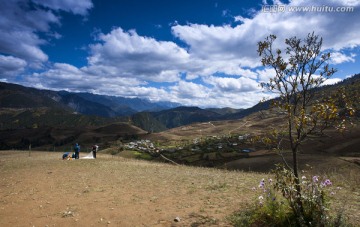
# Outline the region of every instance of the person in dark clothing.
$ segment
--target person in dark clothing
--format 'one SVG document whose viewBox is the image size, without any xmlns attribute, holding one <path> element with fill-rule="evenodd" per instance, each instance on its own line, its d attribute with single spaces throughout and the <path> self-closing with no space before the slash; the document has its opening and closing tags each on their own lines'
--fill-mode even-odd
<svg viewBox="0 0 360 227">
<path fill-rule="evenodd" d="M 63 160 L 67 159 L 69 157 L 69 153 L 67 152 L 63 154 L 62 157 Z"/>
<path fill-rule="evenodd" d="M 75 159 L 79 159 L 80 147 L 77 142 L 74 147 L 75 157 Z"/>
<path fill-rule="evenodd" d="M 92 146 L 93 158 L 97 159 L 96 158 L 96 154 L 98 150 L 98 146 L 97 145 L 93 145 L 95 146 Z"/>
</svg>

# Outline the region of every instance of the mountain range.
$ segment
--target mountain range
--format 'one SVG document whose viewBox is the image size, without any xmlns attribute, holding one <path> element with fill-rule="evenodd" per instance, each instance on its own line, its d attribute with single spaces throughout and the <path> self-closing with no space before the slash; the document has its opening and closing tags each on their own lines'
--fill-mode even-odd
<svg viewBox="0 0 360 227">
<path fill-rule="evenodd" d="M 151 102 L 148 100 L 136 98 L 128 98 L 94 94 L 88 93 L 76 93 L 64 91 L 58 91 L 44 90 L 26 87 L 19 85 L 0 82 L 0 106 L 2 109 L 1 119 L 7 118 L 8 122 L 1 122 L 2 129 L 9 128 L 16 128 L 16 124 L 9 124 L 9 122 L 18 122 L 19 127 L 33 127 L 33 125 L 55 126 L 59 124 L 63 126 L 69 124 L 67 119 L 82 118 L 81 122 L 132 122 L 132 124 L 150 132 L 157 132 L 191 123 L 215 120 L 227 119 L 227 116 L 235 118 L 242 109 L 224 108 L 220 108 L 202 109 L 198 107 L 185 107 L 173 102 Z M 34 119 L 40 114 L 43 122 L 34 122 Z M 14 115 L 14 110 L 17 114 L 15 118 L 11 119 Z M 49 121 L 45 123 L 43 119 L 48 119 Z M 51 121 L 51 115 L 55 117 Z M 63 119 L 62 122 L 55 119 Z M 75 119 L 69 122 L 77 122 Z M 99 120 L 101 117 L 106 119 Z M 11 108 L 13 112 L 9 111 Z"/>
<path fill-rule="evenodd" d="M 128 116 L 141 111 L 156 111 L 173 108 L 179 106 L 181 104 L 169 102 L 151 102 L 148 100 L 136 98 L 128 98 L 93 94 L 89 93 L 76 93 L 64 91 L 58 91 L 44 90 L 26 87 L 19 85 L 0 82 L 0 108 L 28 108 L 49 107 L 53 108 L 64 109 L 86 115 L 93 115 L 105 117 Z"/>
<path fill-rule="evenodd" d="M 152 102 L 143 99 L 118 97 L 92 94 L 88 93 L 76 93 L 64 91 L 58 91 L 44 90 L 26 87 L 19 85 L 0 82 L 0 149 L 8 149 L 14 147 L 22 148 L 30 142 L 40 146 L 44 144 L 67 144 L 85 137 L 84 142 L 93 140 L 103 142 L 109 138 L 114 139 L 134 136 L 130 132 L 152 133 L 161 132 L 173 128 L 194 123 L 209 122 L 230 120 L 235 120 L 243 118 L 251 114 L 268 109 L 272 100 L 261 102 L 249 109 L 214 108 L 204 109 L 197 107 L 182 106 L 178 103 L 166 102 Z M 360 73 L 337 84 L 325 86 L 318 89 L 317 94 L 327 95 L 336 92 L 337 88 L 345 86 L 351 97 L 359 97 L 360 87 Z M 97 129 L 105 126 L 115 130 L 112 135 L 100 135 Z M 357 101 L 355 107 L 357 116 L 360 117 L 360 102 Z M 60 135 L 61 130 L 67 134 Z"/>
</svg>

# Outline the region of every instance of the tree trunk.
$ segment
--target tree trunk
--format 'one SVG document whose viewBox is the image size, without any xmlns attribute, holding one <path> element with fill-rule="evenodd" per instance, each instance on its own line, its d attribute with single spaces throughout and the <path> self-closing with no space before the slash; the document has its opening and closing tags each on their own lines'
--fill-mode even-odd
<svg viewBox="0 0 360 227">
<path fill-rule="evenodd" d="M 293 171 L 295 178 L 295 187 L 297 196 L 296 197 L 296 205 L 299 207 L 296 207 L 297 215 L 297 225 L 300 226 L 306 226 L 306 223 L 304 223 L 304 211 L 302 202 L 301 197 L 302 196 L 300 182 L 299 176 L 298 169 L 297 146 L 296 146 L 292 148 L 293 158 Z"/>
</svg>

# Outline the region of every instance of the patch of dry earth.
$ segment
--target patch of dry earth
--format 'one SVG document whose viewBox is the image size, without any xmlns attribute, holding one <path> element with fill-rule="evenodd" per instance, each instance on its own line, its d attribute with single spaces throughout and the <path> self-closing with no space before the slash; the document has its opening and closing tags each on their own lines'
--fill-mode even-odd
<svg viewBox="0 0 360 227">
<path fill-rule="evenodd" d="M 251 189 L 263 175 L 253 173 L 231 172 L 220 170 L 179 166 L 116 158 L 106 155 L 99 154 L 99 158 L 95 160 L 79 159 L 81 160 L 64 161 L 60 159 L 61 153 L 32 152 L 30 158 L 28 152 L 0 151 L 0 226 L 192 226 L 229 226 L 225 219 L 228 215 L 242 207 L 253 198 Z M 180 217 L 180 222 L 174 222 L 175 217 Z"/>
</svg>

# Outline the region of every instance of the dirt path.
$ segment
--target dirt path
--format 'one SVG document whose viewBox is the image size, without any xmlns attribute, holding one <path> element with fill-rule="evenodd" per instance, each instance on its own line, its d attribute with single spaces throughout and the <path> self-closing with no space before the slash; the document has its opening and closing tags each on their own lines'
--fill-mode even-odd
<svg viewBox="0 0 360 227">
<path fill-rule="evenodd" d="M 211 169 L 187 167 L 130 160 L 99 154 L 99 158 L 95 160 L 81 160 L 66 161 L 60 160 L 61 153 L 33 153 L 29 157 L 27 152 L 0 152 L 0 226 L 167 226 L 229 226 L 225 218 L 234 211 L 242 207 L 252 198 L 248 193 L 252 193 L 250 188 L 256 184 L 263 175 L 237 172 L 230 172 Z M 180 217 L 180 222 L 173 221 L 176 217 Z"/>
</svg>

